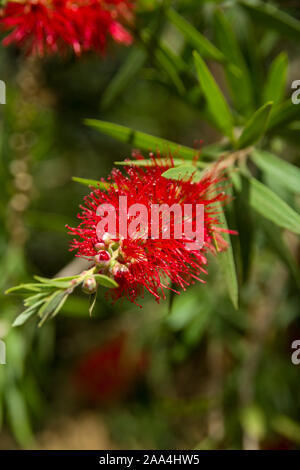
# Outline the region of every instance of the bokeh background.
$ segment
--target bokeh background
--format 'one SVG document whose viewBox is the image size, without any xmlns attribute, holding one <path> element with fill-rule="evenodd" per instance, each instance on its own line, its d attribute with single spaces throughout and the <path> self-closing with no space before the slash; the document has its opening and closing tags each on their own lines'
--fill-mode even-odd
<svg viewBox="0 0 300 470">
<path fill-rule="evenodd" d="M 0 105 L 0 180 L 0 270 L 0 335 L 7 345 L 7 364 L 0 366 L 0 448 L 85 449 L 192 449 L 227 449 L 231 448 L 292 449 L 300 447 L 300 367 L 291 363 L 292 341 L 300 338 L 299 295 L 299 239 L 290 233 L 283 234 L 288 253 L 281 249 L 274 227 L 261 224 L 258 214 L 246 212 L 241 203 L 234 201 L 230 210 L 244 215 L 241 243 L 244 263 L 239 273 L 241 306 L 235 311 L 228 297 L 223 275 L 215 258 L 210 256 L 207 283 L 190 289 L 173 299 L 171 309 L 168 301 L 157 304 L 149 297 L 145 298 L 142 309 L 126 301 L 111 305 L 101 293 L 91 319 L 88 314 L 88 300 L 80 291 L 69 299 L 56 319 L 38 328 L 34 319 L 20 328 L 11 329 L 11 323 L 22 307 L 19 298 L 4 295 L 5 288 L 30 280 L 34 274 L 52 277 L 73 260 L 65 224 L 75 225 L 79 205 L 88 188 L 72 181 L 72 176 L 96 179 L 109 174 L 114 162 L 131 156 L 131 146 L 101 135 L 83 123 L 84 118 L 95 118 L 117 123 L 190 146 L 202 140 L 205 145 L 218 143 L 223 137 L 207 120 L 193 81 L 190 58 L 193 49 L 182 34 L 161 12 L 162 3 L 154 0 L 139 1 L 138 29 L 146 38 L 153 33 L 153 41 L 136 42 L 131 48 L 110 44 L 104 57 L 89 53 L 79 58 L 69 55 L 40 59 L 28 58 L 18 49 L 0 47 L 0 79 L 6 82 L 6 105 Z M 259 17 L 236 1 L 219 2 L 215 1 L 184 0 L 172 3 L 174 8 L 199 31 L 217 45 L 218 31 L 214 19 L 214 10 L 219 7 L 229 23 L 249 71 L 256 107 L 261 102 L 265 81 L 272 61 L 282 52 L 288 56 L 288 73 L 284 91 L 286 100 L 290 98 L 292 81 L 300 78 L 299 37 L 269 18 Z M 299 130 L 300 114 L 268 137 L 266 145 L 287 160 L 299 166 Z M 189 65 L 182 78 L 186 90 L 183 94 L 171 71 L 160 70 L 155 51 L 159 40 L 168 44 L 176 57 L 180 57 Z M 298 211 L 300 200 L 285 190 L 280 181 L 269 177 L 269 186 Z M 214 61 L 207 62 L 227 97 L 231 100 L 222 66 Z M 296 20 L 300 21 L 299 1 L 275 2 Z M 238 251 L 237 241 L 233 240 L 234 250 Z M 230 226 L 236 228 L 232 216 Z"/>
</svg>

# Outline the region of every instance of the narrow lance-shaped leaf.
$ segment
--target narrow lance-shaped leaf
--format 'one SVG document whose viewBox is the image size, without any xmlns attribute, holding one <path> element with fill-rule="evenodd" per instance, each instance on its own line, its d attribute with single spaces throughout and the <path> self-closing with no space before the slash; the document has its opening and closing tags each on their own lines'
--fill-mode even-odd
<svg viewBox="0 0 300 470">
<path fill-rule="evenodd" d="M 35 294 L 25 298 L 24 301 L 24 305 L 25 307 L 29 307 L 33 306 L 36 302 L 43 299 L 47 294 L 47 293 L 43 292 L 45 293 L 41 293 Z"/>
<path fill-rule="evenodd" d="M 33 305 L 23 311 L 14 321 L 12 326 L 14 327 L 23 325 L 25 322 L 35 314 L 36 314 L 38 309 L 44 302 L 44 300 L 40 300 Z"/>
<path fill-rule="evenodd" d="M 179 180 L 190 180 L 190 178 L 193 182 L 197 182 L 201 180 L 202 174 L 202 173 L 198 171 L 196 167 L 191 165 L 182 165 L 166 170 L 162 175 L 162 176 L 168 179 Z"/>
<path fill-rule="evenodd" d="M 271 425 L 274 430 L 279 434 L 283 436 L 290 441 L 296 443 L 300 446 L 300 427 L 299 422 L 297 422 L 288 416 L 284 415 L 278 415 L 272 419 Z"/>
<path fill-rule="evenodd" d="M 23 393 L 17 388 L 11 384 L 7 390 L 5 394 L 5 398 L 7 406 L 7 412 L 8 420 L 13 431 L 14 435 L 21 446 L 25 447 L 33 444 L 33 435 L 29 418 L 28 411 L 27 407 L 25 402 Z"/>
<path fill-rule="evenodd" d="M 0 431 L 2 431 L 4 419 L 4 409 L 3 396 L 4 395 L 0 394 Z M 1 389 L 3 389 L 2 384 L 3 381 L 4 383 L 4 377 L 1 377 L 0 379 L 0 383 Z"/>
<path fill-rule="evenodd" d="M 270 222 L 262 218 L 261 225 L 267 237 L 268 243 L 270 247 L 279 257 L 287 267 L 291 273 L 300 291 L 300 273 L 296 262 L 289 248 L 285 242 L 282 236 L 281 229 Z"/>
<path fill-rule="evenodd" d="M 104 108 L 108 107 L 112 104 L 122 91 L 134 78 L 144 64 L 146 59 L 146 54 L 144 50 L 137 48 L 133 48 L 130 52 L 124 63 L 120 68 L 117 73 L 112 79 L 104 92 L 101 103 Z"/>
<path fill-rule="evenodd" d="M 170 59 L 169 55 L 166 54 L 164 50 L 158 48 L 155 52 L 155 57 L 158 64 L 166 73 L 177 90 L 177 91 L 180 95 L 184 95 L 186 92 L 186 90 L 183 82 L 178 71 L 177 70 L 173 60 Z"/>
<path fill-rule="evenodd" d="M 238 42 L 231 26 L 224 14 L 221 10 L 216 10 L 214 18 L 215 26 L 215 33 L 218 44 L 220 48 L 229 61 L 225 66 L 227 80 L 229 84 L 231 92 L 236 108 L 247 115 L 253 108 L 253 94 L 252 83 L 249 71 Z M 238 74 L 229 64 L 234 64 L 238 70 Z"/>
<path fill-rule="evenodd" d="M 300 118 L 300 105 L 293 104 L 292 100 L 288 99 L 282 103 L 275 105 L 270 118 L 268 125 L 268 130 L 277 131 L 282 129 L 282 127 Z"/>
<path fill-rule="evenodd" d="M 79 183 L 89 187 L 93 187 L 102 189 L 106 189 L 108 185 L 105 183 L 95 180 L 91 179 L 87 179 L 79 177 L 72 177 L 72 180 Z"/>
<path fill-rule="evenodd" d="M 98 284 L 104 287 L 111 288 L 116 288 L 118 287 L 118 283 L 113 279 L 105 275 L 101 274 L 95 274 L 94 277 Z"/>
<path fill-rule="evenodd" d="M 169 47 L 167 43 L 162 41 L 159 41 L 158 46 L 159 48 L 165 55 L 174 65 L 179 74 L 179 72 L 190 72 L 190 68 L 189 66 L 184 60 L 181 56 L 180 53 L 177 53 Z"/>
<path fill-rule="evenodd" d="M 195 63 L 199 81 L 207 102 L 209 111 L 215 125 L 222 131 L 233 141 L 233 119 L 228 105 L 222 93 L 215 80 L 204 61 L 197 52 L 194 52 Z"/>
<path fill-rule="evenodd" d="M 283 139 L 287 140 L 286 141 L 289 145 L 293 144 L 299 147 L 300 143 L 300 122 L 294 122 L 283 128 L 281 129 L 277 129 L 276 134 Z"/>
<path fill-rule="evenodd" d="M 67 290 L 61 297 L 59 302 L 58 303 L 56 307 L 53 311 L 51 315 L 51 318 L 55 317 L 60 311 L 65 303 L 69 296 L 69 292 Z"/>
<path fill-rule="evenodd" d="M 186 159 L 193 159 L 197 153 L 194 149 L 157 137 L 155 137 L 145 133 L 137 131 L 127 127 L 109 122 L 92 119 L 86 119 L 85 123 L 99 131 L 116 139 L 130 144 L 134 147 L 140 149 L 154 152 L 158 150 L 164 154 L 172 152 L 173 156 L 177 156 Z"/>
<path fill-rule="evenodd" d="M 284 97 L 287 77 L 288 62 L 288 58 L 286 53 L 283 52 L 276 57 L 271 65 L 264 90 L 263 96 L 264 102 L 272 101 L 276 104 L 282 101 Z"/>
<path fill-rule="evenodd" d="M 240 0 L 241 6 L 246 9 L 248 13 L 252 16 L 254 20 L 262 23 L 263 25 L 294 39 L 300 39 L 300 21 L 274 6 L 274 5 L 258 0 Z"/>
<path fill-rule="evenodd" d="M 121 161 L 115 162 L 114 163 L 114 164 L 122 166 L 128 166 L 147 167 L 156 166 L 157 164 L 162 166 L 171 164 L 170 163 L 170 159 L 164 158 L 160 159 L 158 162 L 154 162 L 152 159 L 148 158 L 149 159 Z M 182 159 L 177 159 L 172 158 L 172 162 L 174 165 L 174 167 L 183 166 L 184 164 L 184 160 Z M 197 167 L 198 168 L 205 168 L 209 165 L 208 164 L 207 162 L 197 161 L 194 164 L 193 168 Z M 188 166 L 191 167 L 191 165 Z M 189 165 L 184 165 L 187 166 Z"/>
<path fill-rule="evenodd" d="M 5 294 L 15 293 L 18 294 L 28 294 L 30 291 L 39 293 L 41 289 L 40 286 L 40 284 L 36 283 L 29 283 L 27 284 L 20 284 L 16 286 L 10 288 L 5 291 Z"/>
<path fill-rule="evenodd" d="M 77 275 L 60 277 L 47 278 L 39 276 L 34 276 L 36 280 L 37 278 L 39 281 L 40 282 L 47 284 L 51 283 L 53 281 L 61 283 L 65 283 L 66 282 L 71 281 L 78 278 L 79 277 L 78 273 Z"/>
<path fill-rule="evenodd" d="M 200 54 L 205 57 L 215 60 L 219 62 L 225 62 L 226 58 L 223 53 L 219 50 L 203 35 L 187 21 L 173 9 L 169 8 L 167 14 L 167 16 L 171 23 L 177 27 L 181 32 L 185 38 L 193 47 L 197 49 Z"/>
<path fill-rule="evenodd" d="M 69 288 L 71 285 L 71 281 L 61 281 L 58 277 L 57 279 L 53 278 L 54 279 L 49 279 L 37 276 L 34 278 L 43 284 L 46 284 L 50 287 L 48 288 L 52 288 L 54 287 L 62 289 L 65 288 Z"/>
<path fill-rule="evenodd" d="M 222 236 L 227 243 L 229 247 L 224 251 L 218 254 L 218 259 L 222 268 L 225 277 L 226 283 L 230 298 L 235 308 L 238 309 L 238 282 L 237 278 L 236 267 L 234 259 L 232 246 L 230 236 L 227 232 L 222 232 Z M 219 219 L 221 223 L 222 228 L 228 231 L 227 221 L 223 209 L 219 203 L 218 206 L 219 214 Z"/>
<path fill-rule="evenodd" d="M 185 87 L 182 80 L 180 76 L 181 66 L 178 70 L 178 61 L 173 60 L 173 56 L 169 54 L 168 48 L 166 46 L 162 46 L 159 42 L 153 46 L 152 37 L 148 30 L 144 30 L 141 35 L 143 41 L 148 49 L 150 48 L 151 53 L 153 53 L 155 60 L 162 71 L 164 71 L 171 81 L 176 88 L 179 94 L 185 94 Z"/>
<path fill-rule="evenodd" d="M 53 292 L 46 302 L 43 304 L 38 313 L 38 314 L 41 319 L 38 326 L 42 326 L 47 319 L 51 316 L 61 302 L 66 293 L 65 291 L 61 291 L 60 290 Z"/>
<path fill-rule="evenodd" d="M 89 313 L 91 317 L 96 303 L 97 295 L 97 290 L 96 292 L 90 295 L 89 304 Z"/>
<path fill-rule="evenodd" d="M 296 193 L 300 194 L 300 169 L 294 165 L 277 156 L 270 153 L 266 151 L 256 149 L 252 152 L 251 157 L 253 161 L 260 169 L 279 181 L 281 185 L 285 187 L 289 190 Z"/>
<path fill-rule="evenodd" d="M 266 186 L 251 176 L 245 175 L 249 180 L 249 197 L 248 201 L 250 206 L 261 215 L 270 220 L 280 227 L 287 229 L 295 233 L 300 234 L 300 215 L 272 191 Z M 240 180 L 237 175 L 232 174 L 231 177 L 237 191 L 241 190 Z"/>
<path fill-rule="evenodd" d="M 248 199 L 249 184 L 248 179 L 241 177 L 241 190 L 237 195 L 235 191 L 231 196 L 233 197 L 234 219 L 235 225 L 239 236 L 233 238 L 233 244 L 235 244 L 237 249 L 235 251 L 238 255 L 238 264 L 239 280 L 241 284 L 245 284 L 248 281 L 251 270 L 251 266 L 253 261 L 254 235 L 256 226 L 256 221 L 253 217 L 253 209 L 249 210 Z"/>
<path fill-rule="evenodd" d="M 272 107 L 273 102 L 269 102 L 264 105 L 256 111 L 246 124 L 246 125 L 238 141 L 237 146 L 238 149 L 244 148 L 254 144 L 262 138 L 266 130 Z"/>
</svg>

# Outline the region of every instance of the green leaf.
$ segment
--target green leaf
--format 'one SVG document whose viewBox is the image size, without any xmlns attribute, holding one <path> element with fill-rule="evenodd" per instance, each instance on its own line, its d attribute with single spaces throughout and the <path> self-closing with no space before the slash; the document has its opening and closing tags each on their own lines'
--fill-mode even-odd
<svg viewBox="0 0 300 470">
<path fill-rule="evenodd" d="M 19 443 L 22 447 L 26 447 L 33 443 L 33 436 L 27 408 L 23 395 L 15 386 L 10 386 L 7 390 L 5 394 L 5 398 L 7 406 L 8 419 L 14 435 Z"/>
<path fill-rule="evenodd" d="M 79 183 L 89 187 L 93 187 L 103 189 L 107 189 L 108 185 L 107 183 L 103 183 L 103 182 L 91 179 L 87 179 L 79 177 L 72 177 L 72 180 Z"/>
<path fill-rule="evenodd" d="M 249 208 L 248 200 L 249 184 L 248 179 L 240 175 L 241 185 L 241 190 L 239 193 L 233 192 L 230 196 L 233 200 L 234 213 L 232 213 L 232 221 L 236 227 L 239 236 L 232 238 L 234 253 L 237 253 L 238 267 L 238 275 L 240 284 L 243 285 L 248 281 L 251 270 L 251 266 L 253 261 L 254 236 L 256 225 L 256 220 L 254 220 L 252 208 Z"/>
<path fill-rule="evenodd" d="M 267 242 L 270 247 L 279 257 L 289 270 L 293 277 L 300 291 L 300 273 L 296 262 L 289 248 L 285 242 L 282 236 L 282 231 L 277 226 L 263 218 L 260 223 L 267 237 Z"/>
<path fill-rule="evenodd" d="M 39 323 L 39 327 L 43 325 L 46 320 L 54 313 L 61 302 L 66 293 L 65 291 L 61 291 L 59 290 L 50 295 L 39 310 L 38 314 L 41 319 Z"/>
<path fill-rule="evenodd" d="M 249 436 L 254 439 L 260 440 L 264 438 L 266 434 L 266 422 L 265 416 L 262 409 L 255 404 L 251 404 L 241 409 L 241 423 L 243 428 L 247 434 Z"/>
<path fill-rule="evenodd" d="M 140 149 L 154 152 L 158 150 L 164 154 L 169 154 L 170 152 L 175 155 L 184 159 L 193 159 L 197 153 L 194 149 L 157 137 L 152 136 L 148 134 L 131 129 L 127 127 L 115 124 L 109 122 L 92 119 L 88 119 L 84 122 L 90 126 L 103 133 L 123 142 L 129 143 L 132 146 Z"/>
<path fill-rule="evenodd" d="M 40 284 L 36 283 L 29 283 L 25 284 L 20 284 L 16 286 L 10 288 L 5 291 L 5 294 L 15 293 L 20 294 L 28 294 L 28 291 L 36 292 L 40 292 L 40 288 L 41 288 Z"/>
<path fill-rule="evenodd" d="M 0 393 L 0 432 L 2 431 L 4 419 L 4 409 L 3 398 Z M 0 379 L 0 386 L 2 386 L 2 384 L 3 378 L 2 380 Z"/>
<path fill-rule="evenodd" d="M 89 313 L 91 317 L 96 303 L 97 295 L 97 290 L 96 292 L 90 295 L 90 298 Z"/>
<path fill-rule="evenodd" d="M 116 288 L 118 287 L 118 283 L 113 279 L 105 275 L 101 274 L 95 274 L 94 277 L 98 284 L 104 287 L 111 288 Z"/>
<path fill-rule="evenodd" d="M 218 158 L 230 149 L 230 148 L 229 144 L 224 144 L 216 143 L 218 144 L 213 144 L 206 146 L 202 147 L 200 151 L 200 156 L 207 159 L 214 160 Z"/>
<path fill-rule="evenodd" d="M 276 104 L 282 101 L 284 97 L 287 78 L 288 60 L 287 53 L 283 52 L 274 59 L 271 65 L 264 90 L 263 97 L 264 102 L 272 101 Z"/>
<path fill-rule="evenodd" d="M 22 325 L 30 318 L 36 313 L 37 313 L 37 309 L 44 303 L 44 300 L 41 300 L 34 303 L 34 304 L 22 312 L 14 321 L 12 325 L 14 327 L 20 326 Z"/>
<path fill-rule="evenodd" d="M 277 8 L 273 5 L 268 3 L 257 0 L 240 0 L 241 6 L 251 15 L 254 20 L 259 22 L 263 25 L 275 30 L 277 32 L 279 32 L 288 37 L 299 40 L 300 36 L 300 21 L 294 18 L 283 11 Z"/>
<path fill-rule="evenodd" d="M 251 158 L 256 165 L 263 171 L 264 171 L 280 181 L 280 184 L 287 188 L 287 189 L 296 193 L 300 194 L 300 169 L 288 162 L 268 152 L 256 149 L 251 155 Z"/>
<path fill-rule="evenodd" d="M 167 44 L 162 41 L 158 41 L 158 46 L 159 48 L 175 66 L 178 73 L 181 72 L 189 72 L 190 74 L 190 68 L 188 64 L 184 61 L 180 54 L 173 51 Z"/>
<path fill-rule="evenodd" d="M 162 176 L 168 179 L 177 180 L 184 180 L 186 181 L 191 179 L 193 182 L 197 182 L 201 180 L 202 176 L 202 173 L 198 171 L 196 167 L 191 165 L 181 165 L 173 168 L 171 168 L 162 173 Z"/>
<path fill-rule="evenodd" d="M 159 67 L 160 71 L 164 71 L 171 81 L 177 90 L 180 95 L 184 94 L 186 90 L 182 80 L 181 81 L 180 73 L 182 70 L 181 64 L 178 69 L 178 60 L 174 60 L 174 54 L 171 53 L 166 45 L 164 45 L 155 39 L 153 42 L 153 34 L 154 33 L 150 34 L 149 30 L 144 30 L 141 35 L 149 54 L 154 56 L 156 61 Z"/>
<path fill-rule="evenodd" d="M 67 292 L 65 292 L 63 296 L 61 298 L 53 312 L 52 311 L 51 318 L 52 318 L 58 314 L 62 308 L 64 304 L 69 296 L 69 293 Z"/>
<path fill-rule="evenodd" d="M 227 153 L 229 149 L 228 145 L 213 144 L 208 146 L 203 147 L 198 151 L 194 149 L 193 164 L 200 168 L 205 168 L 208 164 L 208 162 L 205 162 L 198 159 L 195 161 L 194 159 L 196 154 L 199 153 L 201 158 L 205 158 L 211 160 L 215 160 Z M 148 159 L 136 160 L 126 160 L 114 162 L 114 164 L 126 166 L 126 165 L 145 166 L 154 166 L 155 164 L 152 159 L 146 158 Z M 180 158 L 171 158 L 175 166 L 183 164 L 186 159 Z M 159 162 L 168 164 L 170 163 L 170 159 L 164 157 L 159 159 Z"/>
<path fill-rule="evenodd" d="M 183 82 L 178 71 L 177 70 L 175 64 L 168 54 L 167 55 L 164 49 L 157 48 L 155 51 L 155 57 L 158 63 L 158 66 L 164 70 L 171 80 L 180 95 L 184 95 L 186 92 L 186 90 Z"/>
<path fill-rule="evenodd" d="M 184 36 L 187 41 L 204 57 L 210 58 L 219 62 L 225 62 L 226 58 L 223 53 L 219 50 L 203 35 L 198 31 L 187 21 L 173 9 L 169 8 L 167 12 L 167 16 L 170 22 L 178 28 Z"/>
<path fill-rule="evenodd" d="M 288 145 L 294 145 L 299 146 L 300 144 L 300 121 L 296 121 L 281 129 L 277 129 L 276 134 L 278 136 L 285 140 Z"/>
<path fill-rule="evenodd" d="M 61 280 L 58 278 L 49 279 L 37 276 L 34 276 L 35 279 L 39 281 L 43 284 L 47 284 L 49 287 L 50 288 L 55 287 L 63 289 L 64 288 L 69 288 L 71 285 L 71 281 L 67 281 Z"/>
<path fill-rule="evenodd" d="M 230 298 L 235 309 L 238 309 L 238 282 L 237 278 L 236 267 L 234 259 L 232 246 L 230 236 L 227 232 L 222 232 L 222 236 L 228 244 L 227 250 L 222 252 L 218 253 L 218 259 L 222 268 L 225 278 L 226 283 Z M 228 231 L 227 221 L 222 207 L 219 203 L 218 206 L 218 216 L 221 223 L 221 227 Z"/>
<path fill-rule="evenodd" d="M 300 215 L 296 212 L 278 196 L 266 186 L 251 176 L 245 175 L 249 180 L 249 190 L 248 203 L 252 208 L 264 217 L 270 220 L 280 227 L 287 229 L 295 233 L 300 234 Z M 237 191 L 241 191 L 240 179 L 239 179 L 238 175 L 232 174 L 231 175 L 232 180 Z"/>
<path fill-rule="evenodd" d="M 299 423 L 295 421 L 291 418 L 285 415 L 277 415 L 272 421 L 272 426 L 275 431 L 293 442 L 295 442 L 300 445 L 300 427 Z"/>
<path fill-rule="evenodd" d="M 238 149 L 244 148 L 254 144 L 262 138 L 266 130 L 272 107 L 273 103 L 271 102 L 265 104 L 255 112 L 253 116 L 249 120 L 246 125 L 238 141 L 237 146 Z"/>
<path fill-rule="evenodd" d="M 203 60 L 197 52 L 194 52 L 195 63 L 199 81 L 207 102 L 209 111 L 215 125 L 233 141 L 233 119 L 227 103 L 214 78 Z"/>
<path fill-rule="evenodd" d="M 238 42 L 231 26 L 224 14 L 221 10 L 216 10 L 214 18 L 215 24 L 215 32 L 217 41 L 220 48 L 230 63 L 226 65 L 226 76 L 236 108 L 242 112 L 248 114 L 253 108 L 253 93 L 252 82 L 246 62 L 243 56 Z M 233 64 L 238 68 L 239 72 L 238 75 L 235 71 L 229 64 Z"/>
<path fill-rule="evenodd" d="M 29 307 L 33 305 L 39 300 L 40 300 L 45 297 L 46 293 L 37 293 L 39 294 L 32 295 L 24 299 L 24 305 L 27 307 Z"/>
<path fill-rule="evenodd" d="M 284 103 L 280 103 L 274 106 L 270 119 L 268 127 L 269 130 L 281 130 L 283 126 L 288 124 L 300 118 L 300 105 L 296 105 L 292 103 L 291 99 L 287 99 Z"/>
<path fill-rule="evenodd" d="M 124 161 L 114 162 L 114 164 L 122 166 L 128 166 L 147 167 L 151 167 L 156 165 L 157 163 L 150 159 L 144 159 L 140 160 L 130 160 Z M 175 167 L 181 166 L 185 163 L 183 159 L 172 159 L 172 161 Z M 199 161 L 195 161 L 194 167 L 202 168 L 206 168 L 208 164 L 208 163 L 203 162 Z M 164 158 L 159 160 L 158 164 L 162 166 L 170 164 L 170 160 L 166 158 Z"/>
<path fill-rule="evenodd" d="M 71 281 L 75 279 L 79 279 L 77 278 L 81 276 L 77 274 L 77 275 L 61 277 L 56 277 L 48 279 L 48 278 L 39 277 L 39 278 L 41 281 L 42 282 L 52 281 L 64 283 L 64 282 Z"/>
<path fill-rule="evenodd" d="M 134 79 L 139 70 L 141 69 L 144 64 L 146 59 L 146 55 L 145 51 L 138 48 L 134 48 L 129 52 L 128 56 L 125 61 L 119 69 L 116 75 L 112 79 L 104 92 L 101 103 L 102 103 L 102 107 L 107 108 L 110 106 L 119 95 L 125 87 L 127 87 L 129 82 Z"/>
</svg>

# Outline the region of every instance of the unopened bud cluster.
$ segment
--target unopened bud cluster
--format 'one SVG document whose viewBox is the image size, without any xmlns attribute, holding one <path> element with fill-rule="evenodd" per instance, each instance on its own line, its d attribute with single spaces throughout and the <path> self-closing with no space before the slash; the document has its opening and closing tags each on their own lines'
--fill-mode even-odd
<svg viewBox="0 0 300 470">
<path fill-rule="evenodd" d="M 102 238 L 102 242 L 96 244 L 95 247 L 97 253 L 94 258 L 95 263 L 97 267 L 100 270 L 111 277 L 115 278 L 119 276 L 118 275 L 127 273 L 129 270 L 126 264 L 124 264 L 124 257 L 121 246 L 122 240 L 116 241 L 107 233 L 105 233 Z"/>
</svg>

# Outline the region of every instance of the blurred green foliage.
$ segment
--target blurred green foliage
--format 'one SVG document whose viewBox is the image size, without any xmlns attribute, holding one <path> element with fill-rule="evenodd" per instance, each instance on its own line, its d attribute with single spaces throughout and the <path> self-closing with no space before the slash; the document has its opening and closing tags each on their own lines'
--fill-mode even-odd
<svg viewBox="0 0 300 470">
<path fill-rule="evenodd" d="M 0 424 L 4 445 L 9 435 L 22 447 L 38 446 L 40 428 L 64 413 L 72 415 L 91 404 L 82 403 L 74 392 L 69 396 L 74 365 L 90 348 L 99 347 L 121 331 L 125 331 L 134 350 L 146 351 L 147 359 L 144 374 L 128 396 L 108 406 L 92 405 L 93 412 L 102 414 L 116 446 L 132 448 L 299 448 L 299 367 L 291 363 L 291 341 L 300 338 L 299 301 L 299 188 L 299 136 L 300 106 L 291 102 L 291 81 L 298 79 L 300 26 L 299 9 L 291 4 L 245 0 L 217 1 L 180 0 L 176 2 L 152 0 L 139 1 L 134 45 L 129 50 L 112 45 L 103 59 L 94 55 L 36 60 L 26 58 L 17 50 L 1 48 L 1 78 L 7 86 L 7 105 L 1 105 L 1 193 L 0 212 L 1 292 L 15 284 L 31 280 L 33 274 L 51 278 L 74 258 L 69 252 L 65 224 L 74 224 L 78 206 L 88 188 L 72 181 L 72 177 L 95 179 L 108 175 L 114 163 L 129 157 L 133 146 L 146 151 L 176 144 L 179 159 L 190 160 L 203 140 L 200 166 L 208 165 L 222 155 L 246 151 L 249 159 L 237 159 L 229 176 L 233 200 L 222 216 L 222 223 L 239 232 L 239 237 L 231 237 L 230 250 L 215 259 L 211 257 L 206 285 L 196 286 L 158 306 L 147 296 L 142 310 L 125 302 L 111 306 L 101 293 L 92 317 L 88 317 L 88 302 L 80 293 L 68 299 L 57 318 L 38 330 L 34 320 L 19 329 L 10 326 L 23 307 L 13 297 L 1 295 L 0 336 L 7 344 L 7 365 L 0 367 Z"/>
</svg>

